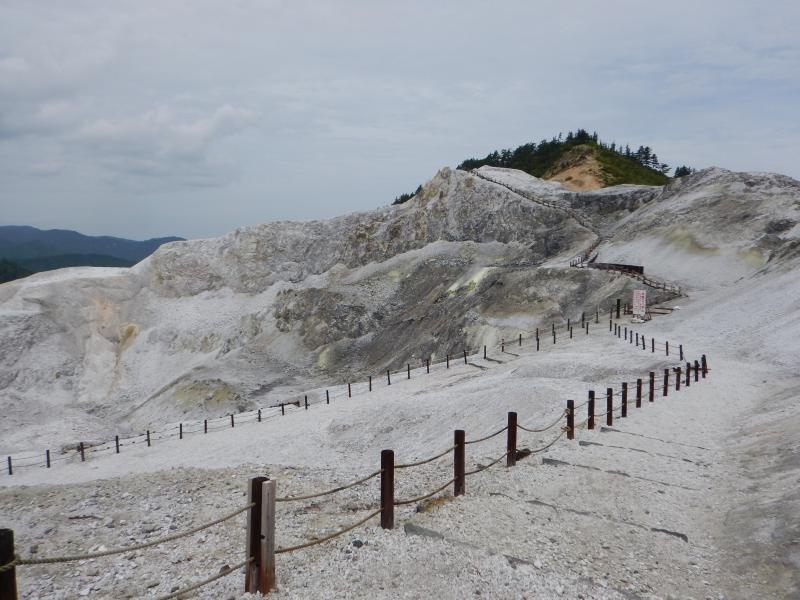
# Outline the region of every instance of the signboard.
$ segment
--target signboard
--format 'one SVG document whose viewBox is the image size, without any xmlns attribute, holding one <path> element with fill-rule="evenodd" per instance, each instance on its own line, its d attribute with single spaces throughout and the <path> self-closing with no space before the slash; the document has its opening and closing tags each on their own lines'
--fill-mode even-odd
<svg viewBox="0 0 800 600">
<path fill-rule="evenodd" d="M 634 316 L 645 317 L 646 313 L 646 290 L 634 290 L 633 293 L 633 303 L 632 301 L 633 309 L 632 311 Z"/>
</svg>

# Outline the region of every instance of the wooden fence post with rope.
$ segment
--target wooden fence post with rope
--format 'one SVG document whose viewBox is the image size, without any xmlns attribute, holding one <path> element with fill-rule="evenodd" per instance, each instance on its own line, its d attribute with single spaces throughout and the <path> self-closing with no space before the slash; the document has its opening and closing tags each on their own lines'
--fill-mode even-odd
<svg viewBox="0 0 800 600">
<path fill-rule="evenodd" d="M 508 412 L 507 439 L 507 452 L 506 463 L 507 467 L 513 467 L 516 463 L 516 452 L 517 430 L 517 412 Z"/>
<path fill-rule="evenodd" d="M 574 439 L 574 400 L 567 400 L 567 437 L 570 441 Z"/>
<path fill-rule="evenodd" d="M 380 497 L 381 505 L 380 524 L 383 529 L 394 529 L 394 454 L 393 450 L 384 449 L 381 453 Z"/>
<path fill-rule="evenodd" d="M 267 481 L 267 477 L 254 477 L 249 480 L 248 491 L 248 504 L 253 504 L 248 511 L 246 537 L 247 541 L 245 558 L 253 558 L 252 562 L 247 565 L 245 573 L 245 592 L 254 593 L 261 591 L 259 584 L 262 579 L 263 562 L 261 554 L 262 512 L 262 484 Z"/>
<path fill-rule="evenodd" d="M 17 600 L 16 568 L 12 566 L 6 570 L 0 573 L 0 600 Z M 14 562 L 15 558 L 14 539 L 14 532 L 10 529 L 0 529 L 0 565 L 6 565 Z"/>
<path fill-rule="evenodd" d="M 459 496 L 465 493 L 465 430 L 454 430 L 454 496 Z"/>
</svg>

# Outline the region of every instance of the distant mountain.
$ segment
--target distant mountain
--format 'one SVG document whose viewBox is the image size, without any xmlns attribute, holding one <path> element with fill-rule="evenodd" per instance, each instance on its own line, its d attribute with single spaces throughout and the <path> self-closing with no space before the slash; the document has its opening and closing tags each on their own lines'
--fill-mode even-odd
<svg viewBox="0 0 800 600">
<path fill-rule="evenodd" d="M 28 226 L 0 226 L 0 283 L 17 279 L 39 272 L 62 268 L 81 266 L 114 267 L 130 267 L 148 256 L 164 243 L 184 240 L 179 237 L 154 238 L 142 241 L 106 236 L 87 236 L 71 230 L 43 230 Z"/>
<path fill-rule="evenodd" d="M 32 274 L 31 272 L 21 267 L 16 263 L 4 259 L 0 259 L 0 283 L 4 283 L 13 280 L 22 278 Z"/>
<path fill-rule="evenodd" d="M 88 255 L 111 257 L 135 264 L 151 254 L 162 244 L 173 241 L 183 241 L 181 237 L 171 237 L 157 238 L 139 241 L 107 236 L 87 236 L 72 230 L 43 230 L 28 226 L 0 226 L 0 258 L 4 258 L 17 262 L 28 259 L 49 258 L 64 255 Z"/>
</svg>

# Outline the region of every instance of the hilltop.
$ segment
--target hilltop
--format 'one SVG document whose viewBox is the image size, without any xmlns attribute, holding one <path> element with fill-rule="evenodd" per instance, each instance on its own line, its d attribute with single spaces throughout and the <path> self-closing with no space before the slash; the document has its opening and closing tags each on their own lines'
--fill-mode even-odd
<svg viewBox="0 0 800 600">
<path fill-rule="evenodd" d="M 649 185 L 664 185 L 668 180 L 669 166 L 661 162 L 649 146 L 642 146 L 632 151 L 629 146 L 619 146 L 615 143 L 608 144 L 602 141 L 596 132 L 591 134 L 581 128 L 574 132 L 537 143 L 533 142 L 520 146 L 515 149 L 495 150 L 482 159 L 469 158 L 458 165 L 459 169 L 469 170 L 485 166 L 518 169 L 536 177 L 562 182 L 569 190 L 582 191 L 624 184 Z"/>
</svg>

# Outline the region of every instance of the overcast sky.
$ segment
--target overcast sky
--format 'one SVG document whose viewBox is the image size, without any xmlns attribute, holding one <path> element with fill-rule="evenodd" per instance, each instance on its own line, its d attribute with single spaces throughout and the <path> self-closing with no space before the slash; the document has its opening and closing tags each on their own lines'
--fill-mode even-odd
<svg viewBox="0 0 800 600">
<path fill-rule="evenodd" d="M 800 177 L 800 2 L 775 0 L 766 3 L 724 0 L 679 2 L 606 1 L 402 2 L 136 0 L 107 2 L 0 0 L 0 224 L 20 224 L 140 238 L 174 234 L 194 238 L 220 235 L 239 226 L 272 220 L 322 218 L 383 205 L 433 176 L 440 167 L 580 127 L 596 131 L 607 141 L 650 145 L 668 164 L 779 172 Z"/>
</svg>

